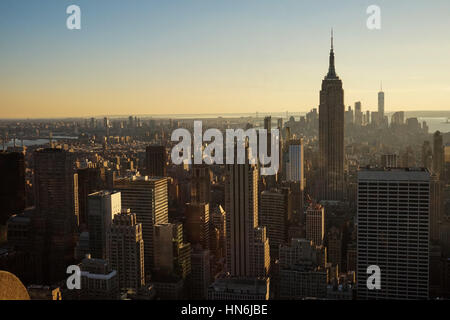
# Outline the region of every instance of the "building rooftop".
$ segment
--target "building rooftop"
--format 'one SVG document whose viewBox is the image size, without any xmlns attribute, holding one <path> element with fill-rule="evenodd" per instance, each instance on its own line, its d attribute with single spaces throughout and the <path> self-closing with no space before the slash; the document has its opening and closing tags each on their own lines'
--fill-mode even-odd
<svg viewBox="0 0 450 320">
<path fill-rule="evenodd" d="M 430 172 L 425 168 L 362 168 L 358 173 L 358 180 L 385 180 L 390 181 L 394 180 L 403 181 L 408 181 L 412 180 L 415 181 L 419 180 L 428 181 L 430 178 Z"/>
</svg>

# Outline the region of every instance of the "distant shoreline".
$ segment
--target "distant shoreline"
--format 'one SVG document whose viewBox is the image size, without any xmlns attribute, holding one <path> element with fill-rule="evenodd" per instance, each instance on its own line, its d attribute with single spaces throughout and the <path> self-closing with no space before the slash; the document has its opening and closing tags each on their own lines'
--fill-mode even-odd
<svg viewBox="0 0 450 320">
<path fill-rule="evenodd" d="M 134 117 L 138 117 L 142 119 L 215 119 L 220 117 L 225 119 L 230 118 L 237 118 L 256 117 L 257 113 L 259 118 L 267 116 L 286 118 L 286 112 L 277 112 L 263 112 L 241 113 L 203 113 L 195 114 L 197 113 L 189 114 L 140 114 L 132 115 Z M 31 121 L 54 120 L 75 120 L 97 118 L 97 119 L 106 117 L 112 119 L 127 119 L 130 115 L 97 115 L 95 116 L 62 117 L 24 118 L 0 118 L 0 122 L 21 121 Z M 405 111 L 405 118 L 417 117 L 424 118 L 450 118 L 450 110 L 430 111 L 421 110 L 417 111 Z M 288 117 L 292 116 L 297 117 L 306 115 L 307 112 L 287 112 Z M 399 111 L 387 111 L 386 113 L 389 117 L 396 112 L 401 112 Z"/>
</svg>

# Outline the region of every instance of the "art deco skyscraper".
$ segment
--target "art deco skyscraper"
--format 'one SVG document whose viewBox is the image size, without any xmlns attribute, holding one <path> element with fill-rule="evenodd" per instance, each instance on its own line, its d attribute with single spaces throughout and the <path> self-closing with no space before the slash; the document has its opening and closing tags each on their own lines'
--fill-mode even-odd
<svg viewBox="0 0 450 320">
<path fill-rule="evenodd" d="M 238 277 L 253 276 L 252 264 L 253 258 L 254 229 L 258 226 L 258 169 L 256 165 L 249 164 L 246 156 L 246 163 L 227 165 L 227 176 L 225 188 L 225 204 L 226 218 L 227 262 L 227 268 L 231 275 Z"/>
<path fill-rule="evenodd" d="M 336 74 L 335 69 L 335 61 L 333 45 L 333 35 L 331 41 L 331 48 L 329 62 L 329 69 L 328 73 L 322 82 L 322 88 L 320 92 L 319 121 L 319 151 L 321 190 L 320 198 L 323 200 L 342 200 L 344 196 L 344 116 L 345 109 L 344 102 L 344 92 L 342 86 L 342 82 Z"/>
<path fill-rule="evenodd" d="M 357 235 L 357 294 L 359 299 L 427 299 L 429 287 L 429 232 L 430 210 L 430 173 L 425 169 L 407 169 L 366 169 L 358 172 Z M 381 273 L 381 290 L 369 290 L 367 286 L 367 268 L 373 265 L 379 266 Z"/>
</svg>

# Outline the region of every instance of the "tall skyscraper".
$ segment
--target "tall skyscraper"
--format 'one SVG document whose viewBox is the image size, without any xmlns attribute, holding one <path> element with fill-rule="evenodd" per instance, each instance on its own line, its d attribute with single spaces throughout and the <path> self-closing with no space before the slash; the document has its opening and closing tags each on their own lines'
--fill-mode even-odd
<svg viewBox="0 0 450 320">
<path fill-rule="evenodd" d="M 33 230 L 33 253 L 39 261 L 36 271 L 39 282 L 50 284 L 65 278 L 67 266 L 73 263 L 74 256 L 75 234 L 78 224 L 78 178 L 73 169 L 73 159 L 71 154 L 61 149 L 39 149 L 34 154 L 34 178 L 36 210 L 32 220 Z"/>
<path fill-rule="evenodd" d="M 440 237 L 440 226 L 443 221 L 444 203 L 444 197 L 445 199 L 444 190 L 444 182 L 438 178 L 440 177 L 433 173 L 430 179 L 430 240 L 434 242 L 439 241 Z"/>
<path fill-rule="evenodd" d="M 342 231 L 334 226 L 327 232 L 326 240 L 327 252 L 328 257 L 327 261 L 342 268 L 342 256 L 343 236 Z"/>
<path fill-rule="evenodd" d="M 201 299 L 206 300 L 208 293 L 208 288 L 210 284 L 211 280 L 210 265 L 210 250 L 203 250 L 195 246 L 191 256 L 191 280 L 190 295 L 189 295 L 191 299 Z"/>
<path fill-rule="evenodd" d="M 342 82 L 336 74 L 335 69 L 335 61 L 333 45 L 333 35 L 331 41 L 331 48 L 329 62 L 329 69 L 328 73 L 322 82 L 322 88 L 320 94 L 319 119 L 319 144 L 320 178 L 322 184 L 320 198 L 323 200 L 343 200 L 344 196 L 344 116 L 345 109 L 344 102 L 344 92 L 342 86 Z"/>
<path fill-rule="evenodd" d="M 192 168 L 191 183 L 191 202 L 204 203 L 210 203 L 210 166 L 206 164 L 194 164 Z"/>
<path fill-rule="evenodd" d="M 144 245 L 142 233 L 142 224 L 137 222 L 136 215 L 128 210 L 123 210 L 122 213 L 115 215 L 108 235 L 108 257 L 112 268 L 118 272 L 119 282 L 120 288 L 132 288 L 137 290 L 145 285 L 144 258 Z"/>
<path fill-rule="evenodd" d="M 427 169 L 432 170 L 433 166 L 433 155 L 431 146 L 429 141 L 424 141 L 423 145 L 422 146 L 422 166 Z"/>
<path fill-rule="evenodd" d="M 115 180 L 114 185 L 116 190 L 121 192 L 122 209 L 129 209 L 136 214 L 138 223 L 142 223 L 144 245 L 145 267 L 146 275 L 149 275 L 153 266 L 154 254 L 154 248 L 153 229 L 155 225 L 160 224 L 168 223 L 168 185 L 167 178 L 162 178 L 142 176 L 134 176 L 130 178 L 122 178 Z"/>
<path fill-rule="evenodd" d="M 174 224 L 170 223 L 161 224 L 155 225 L 155 232 L 154 237 L 156 246 L 155 247 L 154 260 L 155 270 L 158 275 L 164 275 L 177 276 L 175 277 L 185 279 L 191 272 L 191 246 L 189 242 L 184 242 L 183 233 L 183 226 L 179 223 Z"/>
<path fill-rule="evenodd" d="M 218 206 L 213 211 L 211 217 L 211 229 L 210 236 L 211 244 L 210 249 L 211 247 L 211 254 L 215 255 L 216 260 L 226 257 L 226 245 L 227 241 L 226 232 L 226 213 L 222 207 Z"/>
<path fill-rule="evenodd" d="M 209 249 L 210 243 L 210 222 L 209 203 L 186 203 L 185 219 L 186 217 L 185 226 L 185 234 L 188 242 L 189 242 L 193 245 L 200 245 L 204 249 Z"/>
<path fill-rule="evenodd" d="M 88 196 L 88 215 L 89 247 L 92 258 L 101 259 L 107 259 L 107 233 L 111 226 L 112 221 L 115 215 L 121 213 L 121 196 L 120 192 L 101 191 L 93 193 Z"/>
<path fill-rule="evenodd" d="M 440 179 L 442 174 L 444 174 L 443 167 L 444 169 L 444 153 L 443 138 L 442 134 L 438 131 L 436 131 L 433 136 L 433 173 L 439 176 Z"/>
<path fill-rule="evenodd" d="M 166 176 L 166 165 L 167 157 L 166 150 L 164 146 L 147 146 L 146 149 L 145 166 L 146 174 L 150 176 L 162 177 Z"/>
<path fill-rule="evenodd" d="M 96 168 L 89 167 L 77 170 L 78 177 L 78 181 L 79 189 L 78 187 L 79 209 L 79 222 L 81 227 L 86 230 L 88 223 L 88 211 L 87 207 L 88 201 L 88 195 L 102 189 L 102 183 L 100 175 L 100 169 Z"/>
<path fill-rule="evenodd" d="M 259 208 L 259 224 L 266 227 L 267 231 L 267 236 L 270 240 L 270 256 L 276 259 L 278 256 L 278 250 L 280 245 L 286 243 L 288 239 L 288 227 L 290 210 L 289 195 L 290 190 L 287 187 L 282 190 L 266 190 L 261 193 L 261 202 Z"/>
<path fill-rule="evenodd" d="M 378 111 L 379 123 L 382 124 L 384 120 L 385 112 L 385 95 L 381 88 L 379 93 L 378 91 Z"/>
<path fill-rule="evenodd" d="M 325 212 L 324 207 L 319 204 L 311 204 L 306 211 L 306 239 L 311 241 L 317 246 L 321 246 L 323 243 L 325 232 Z"/>
<path fill-rule="evenodd" d="M 234 164 L 226 166 L 227 174 L 225 189 L 226 232 L 227 246 L 227 268 L 232 277 L 239 277 L 254 276 L 256 272 L 252 266 L 254 253 L 253 247 L 255 240 L 255 234 L 254 230 L 258 227 L 258 169 L 256 165 L 252 165 L 248 163 L 248 158 L 246 157 L 246 164 Z"/>
<path fill-rule="evenodd" d="M 270 251 L 269 240 L 267 236 L 267 230 L 265 226 L 259 226 L 253 230 L 254 234 L 253 248 L 251 250 L 251 264 L 252 276 L 260 278 L 261 277 L 266 277 L 269 275 L 270 265 Z"/>
<path fill-rule="evenodd" d="M 357 237 L 357 293 L 359 299 L 427 299 L 429 287 L 429 236 L 430 192 L 430 173 L 424 169 L 410 169 L 367 169 L 358 171 Z M 366 283 L 369 276 L 367 268 L 373 265 L 379 266 L 381 273 L 381 290 L 369 290 Z"/>
<path fill-rule="evenodd" d="M 361 126 L 363 123 L 363 115 L 361 106 L 361 102 L 355 102 L 355 112 L 354 121 L 357 126 Z"/>
<path fill-rule="evenodd" d="M 288 151 L 286 166 L 286 181 L 293 182 L 300 182 L 303 186 L 304 178 L 304 167 L 303 146 L 303 142 L 302 138 L 297 140 L 290 140 L 287 147 Z"/>
<path fill-rule="evenodd" d="M 5 224 L 9 217 L 15 214 L 22 212 L 25 208 L 26 203 L 25 190 L 25 173 L 24 156 L 22 153 L 12 152 L 13 153 L 1 151 L 0 155 L 0 227 Z"/>
</svg>

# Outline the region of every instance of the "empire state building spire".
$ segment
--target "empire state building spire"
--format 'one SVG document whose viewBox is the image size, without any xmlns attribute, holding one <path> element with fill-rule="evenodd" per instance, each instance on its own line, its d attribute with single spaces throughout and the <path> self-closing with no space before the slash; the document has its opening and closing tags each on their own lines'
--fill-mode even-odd
<svg viewBox="0 0 450 320">
<path fill-rule="evenodd" d="M 342 86 L 342 82 L 336 74 L 334 61 L 333 30 L 331 36 L 331 45 L 329 71 L 327 75 L 322 82 L 322 87 L 320 93 L 319 118 L 319 166 L 320 177 L 318 181 L 320 192 L 318 198 L 321 200 L 336 200 L 341 201 L 345 199 L 344 184 L 344 114 L 345 110 L 344 103 L 344 92 Z"/>
<path fill-rule="evenodd" d="M 329 61 L 329 69 L 326 79 L 338 79 L 337 74 L 336 76 L 335 65 L 334 49 L 333 42 L 333 28 L 331 31 L 331 47 Z"/>
</svg>

